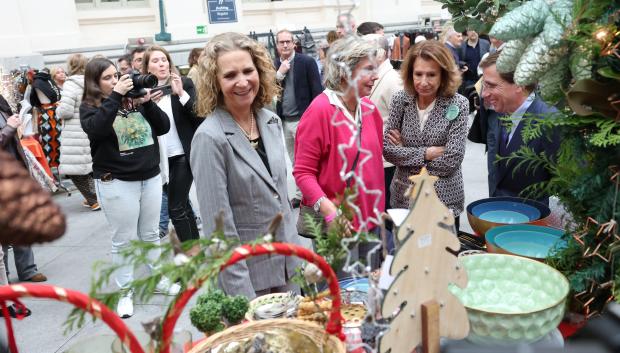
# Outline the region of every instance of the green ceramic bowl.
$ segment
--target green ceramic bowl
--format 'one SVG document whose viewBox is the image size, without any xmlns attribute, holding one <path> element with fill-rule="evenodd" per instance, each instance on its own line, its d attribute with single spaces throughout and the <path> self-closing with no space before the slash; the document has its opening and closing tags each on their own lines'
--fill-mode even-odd
<svg viewBox="0 0 620 353">
<path fill-rule="evenodd" d="M 468 277 L 468 286 L 462 289 L 452 285 L 450 289 L 463 303 L 468 313 L 470 328 L 469 340 L 479 344 L 497 344 L 501 345 L 533 342 L 540 339 L 558 326 L 564 314 L 566 298 L 569 291 L 568 281 L 560 272 L 541 262 L 517 256 L 498 254 L 481 254 L 462 257 L 460 261 L 467 271 Z"/>
</svg>

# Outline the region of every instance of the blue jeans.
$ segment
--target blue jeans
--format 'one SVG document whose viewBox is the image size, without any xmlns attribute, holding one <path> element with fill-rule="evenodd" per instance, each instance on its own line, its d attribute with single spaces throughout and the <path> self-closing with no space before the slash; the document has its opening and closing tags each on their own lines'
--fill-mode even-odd
<svg viewBox="0 0 620 353">
<path fill-rule="evenodd" d="M 131 240 L 141 240 L 159 245 L 160 241 L 158 230 L 158 224 L 162 193 L 161 177 L 158 175 L 147 180 L 141 181 L 126 181 L 115 179 L 109 181 L 95 180 L 97 196 L 101 207 L 112 232 L 112 262 L 116 265 L 122 265 L 114 275 L 115 283 L 121 288 L 127 288 L 133 279 L 133 264 L 127 263 L 120 253 L 124 249 L 128 247 Z M 151 264 L 155 264 L 161 256 L 161 249 L 151 250 L 147 255 Z"/>
<path fill-rule="evenodd" d="M 159 230 L 160 234 L 164 234 L 164 235 L 168 233 L 168 227 L 170 220 L 168 212 L 168 197 L 166 187 L 164 184 L 162 194 L 161 203 L 159 223 Z"/>
</svg>

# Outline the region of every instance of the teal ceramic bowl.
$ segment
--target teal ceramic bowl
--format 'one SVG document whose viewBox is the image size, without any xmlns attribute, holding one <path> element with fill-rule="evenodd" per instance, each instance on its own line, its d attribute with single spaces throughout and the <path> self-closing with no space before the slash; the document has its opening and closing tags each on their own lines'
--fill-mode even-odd
<svg viewBox="0 0 620 353">
<path fill-rule="evenodd" d="M 489 230 L 485 235 L 486 242 L 488 251 L 494 253 L 503 253 L 526 257 L 542 261 L 544 260 L 555 251 L 566 247 L 566 241 L 562 239 L 563 231 L 555 228 L 524 224 L 510 225 L 496 227 Z"/>
<path fill-rule="evenodd" d="M 470 324 L 470 333 L 467 339 L 478 344 L 502 345 L 533 342 L 539 340 L 557 327 L 564 315 L 566 299 L 569 289 L 569 282 L 560 272 L 541 262 L 517 256 L 500 254 L 479 254 L 461 257 L 460 261 L 467 271 L 468 283 L 465 290 L 452 285 L 450 289 L 460 300 L 466 308 Z"/>
<path fill-rule="evenodd" d="M 513 197 L 492 197 L 475 201 L 466 206 L 467 218 L 475 234 L 481 236 L 485 235 L 487 231 L 495 227 L 511 224 L 525 224 L 546 225 L 551 213 L 550 209 L 544 204 L 531 200 Z"/>
</svg>

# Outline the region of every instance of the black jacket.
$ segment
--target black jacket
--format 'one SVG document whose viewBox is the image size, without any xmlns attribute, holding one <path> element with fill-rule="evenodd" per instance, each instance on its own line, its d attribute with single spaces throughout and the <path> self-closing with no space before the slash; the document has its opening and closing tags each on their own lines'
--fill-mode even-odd
<svg viewBox="0 0 620 353">
<path fill-rule="evenodd" d="M 56 84 L 52 79 L 49 73 L 41 71 L 34 75 L 32 84 L 33 90 L 30 96 L 30 102 L 33 107 L 41 107 L 41 103 L 35 90 L 35 89 L 39 90 L 49 99 L 51 103 L 56 103 L 61 99 L 61 95 L 60 90 Z"/>
<path fill-rule="evenodd" d="M 189 159 L 191 148 L 191 144 L 195 131 L 204 119 L 197 117 L 194 110 L 196 94 L 195 87 L 191 79 L 183 77 L 182 76 L 183 88 L 191 98 L 182 106 L 178 95 L 171 95 L 171 103 L 174 120 L 181 143 L 186 156 Z"/>
<path fill-rule="evenodd" d="M 94 178 L 98 179 L 109 173 L 112 178 L 128 181 L 137 181 L 149 179 L 160 173 L 159 164 L 159 149 L 157 137 L 168 132 L 170 128 L 170 122 L 165 113 L 153 102 L 149 101 L 141 105 L 138 109 L 139 114 L 133 113 L 125 117 L 120 115 L 122 96 L 114 91 L 109 97 L 103 100 L 100 107 L 95 107 L 83 102 L 80 107 L 80 122 L 90 141 Z"/>
<path fill-rule="evenodd" d="M 321 83 L 321 77 L 319 73 L 317 64 L 314 59 L 307 55 L 299 53 L 295 53 L 293 67 L 295 96 L 295 100 L 299 114 L 302 115 L 314 98 L 320 94 L 323 90 Z M 277 114 L 284 120 L 282 105 L 281 96 L 277 103 Z M 277 58 L 274 64 L 277 71 L 281 64 L 280 58 Z M 284 90 L 284 84 L 285 80 L 282 80 L 282 89 Z"/>
</svg>

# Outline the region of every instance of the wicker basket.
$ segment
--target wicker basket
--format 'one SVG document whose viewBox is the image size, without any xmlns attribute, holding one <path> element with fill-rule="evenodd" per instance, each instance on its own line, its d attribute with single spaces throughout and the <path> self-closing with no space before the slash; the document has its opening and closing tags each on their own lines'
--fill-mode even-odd
<svg viewBox="0 0 620 353">
<path fill-rule="evenodd" d="M 323 327 L 311 322 L 294 319 L 269 319 L 267 320 L 253 321 L 231 327 L 226 330 L 213 335 L 202 341 L 192 348 L 188 353 L 205 353 L 220 345 L 236 341 L 253 338 L 257 333 L 265 332 L 276 329 L 284 329 L 293 330 L 298 333 L 303 334 L 309 338 L 318 345 L 322 342 L 326 352 L 335 353 L 346 353 L 344 344 L 335 336 L 326 333 Z"/>
<path fill-rule="evenodd" d="M 83 293 L 51 285 L 31 284 L 20 283 L 22 284 L 0 286 L 0 308 L 4 313 L 5 323 L 7 327 L 7 336 L 11 353 L 18 353 L 11 321 L 6 308 L 6 301 L 13 301 L 20 304 L 18 298 L 25 297 L 48 298 L 69 303 L 89 313 L 105 322 L 116 334 L 131 353 L 145 353 L 133 333 L 128 329 L 123 320 L 119 318 L 117 314 L 100 302 Z"/>
<path fill-rule="evenodd" d="M 235 249 L 231 257 L 222 269 L 250 257 L 271 254 L 278 254 L 288 256 L 295 256 L 303 259 L 318 266 L 326 278 L 334 305 L 329 316 L 329 320 L 325 328 L 314 323 L 292 319 L 273 319 L 250 322 L 231 327 L 206 339 L 191 350 L 190 353 L 208 352 L 212 348 L 224 343 L 251 337 L 257 333 L 279 328 L 292 329 L 307 336 L 316 342 L 324 342 L 332 353 L 346 353 L 343 341 L 345 337 L 342 331 L 342 317 L 340 311 L 341 299 L 338 281 L 333 270 L 322 257 L 307 249 L 296 245 L 284 243 L 270 243 L 261 245 L 244 245 Z M 198 281 L 196 286 L 189 287 L 179 295 L 173 307 L 169 309 L 164 321 L 162 333 L 163 346 L 161 348 L 161 353 L 169 353 L 169 344 L 174 327 L 183 309 L 192 296 L 197 292 L 205 279 Z"/>
</svg>

